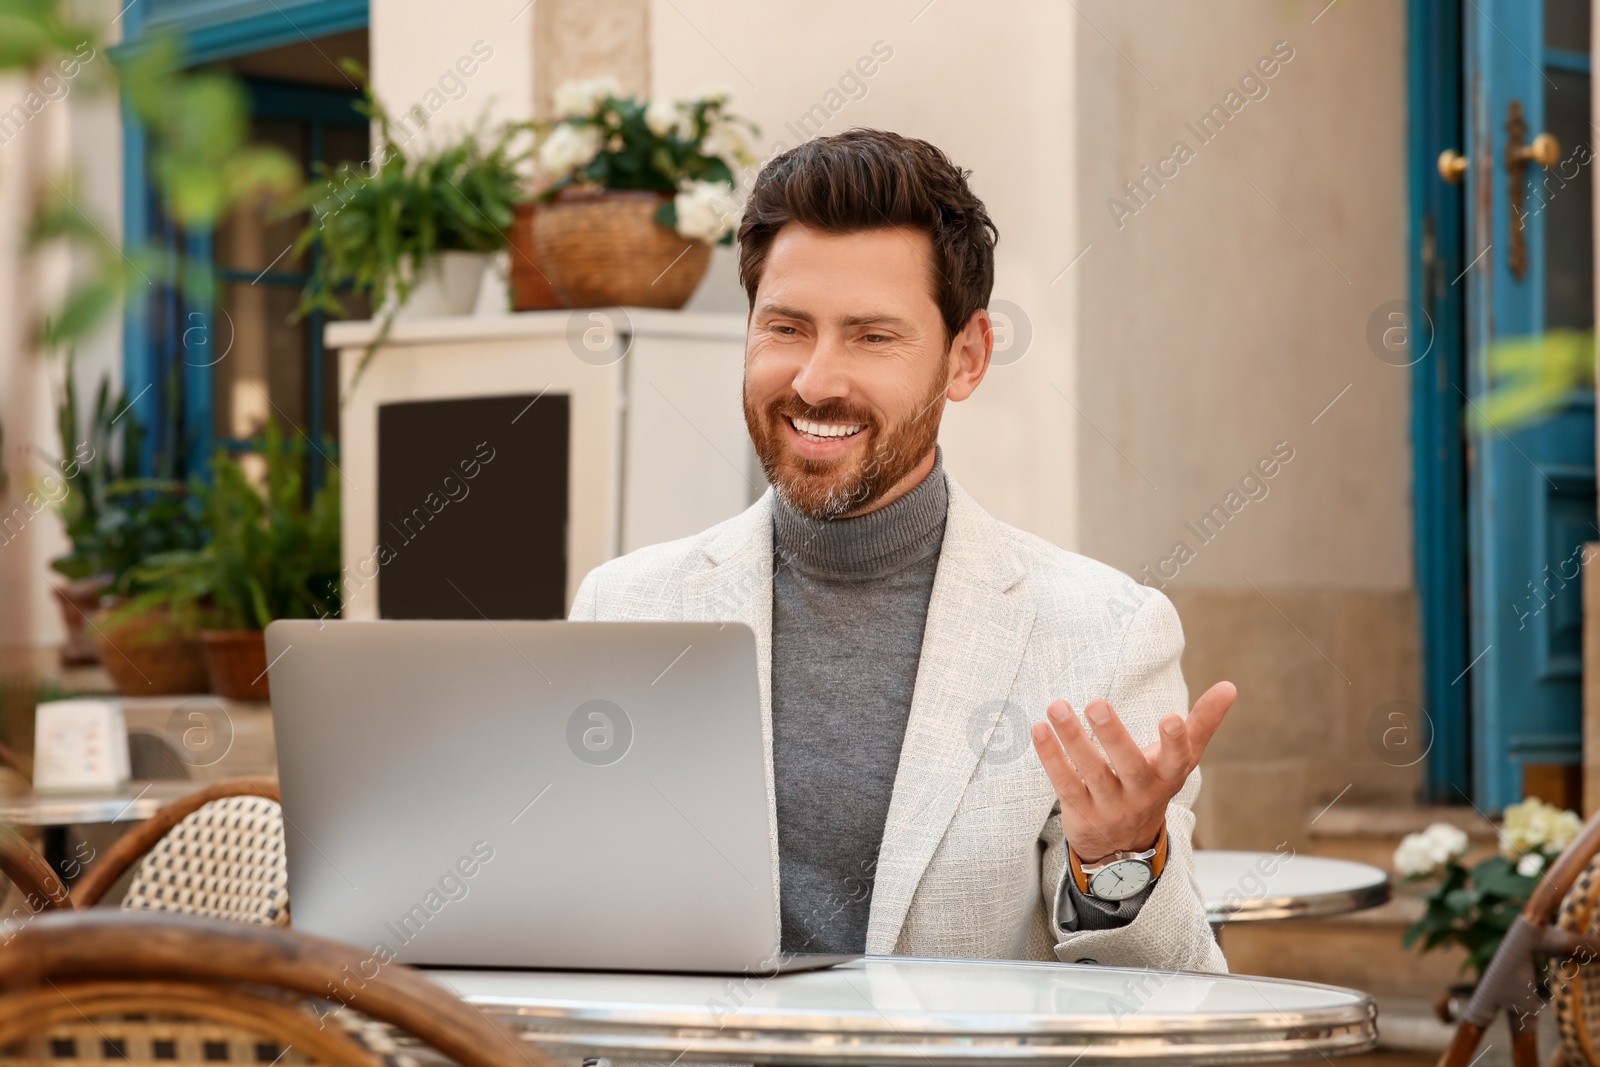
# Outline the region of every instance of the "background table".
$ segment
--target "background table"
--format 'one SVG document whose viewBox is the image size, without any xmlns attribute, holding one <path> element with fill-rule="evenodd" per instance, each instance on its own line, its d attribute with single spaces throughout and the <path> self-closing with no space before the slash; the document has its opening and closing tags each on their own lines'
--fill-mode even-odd
<svg viewBox="0 0 1600 1067">
<path fill-rule="evenodd" d="M 1391 899 L 1390 875 L 1377 867 L 1349 861 L 1297 854 L 1287 859 L 1279 853 L 1197 850 L 1194 854 L 1196 874 L 1211 924 L 1269 921 L 1334 916 L 1381 905 Z"/>
<path fill-rule="evenodd" d="M 70 882 L 78 874 L 68 859 L 67 835 L 69 827 L 139 822 L 149 818 L 164 804 L 201 787 L 205 784 L 184 780 L 163 781 L 135 781 L 113 790 L 98 791 L 46 792 L 24 791 L 0 799 L 0 823 L 36 829 L 41 853 L 52 869 Z"/>
<path fill-rule="evenodd" d="M 166 803 L 202 787 L 207 783 L 185 780 L 135 781 L 113 790 L 58 792 L 26 791 L 10 797 L 0 798 L 0 822 L 33 827 L 54 827 L 144 821 Z"/>
<path fill-rule="evenodd" d="M 709 1061 L 860 1067 L 871 1064 L 964 1065 L 993 1061 L 1091 1065 L 1139 1063 L 1229 1064 L 1316 1060 L 1370 1050 L 1376 1043 L 1375 1007 L 1370 997 L 1356 991 L 1289 981 L 1085 965 L 882 957 L 869 957 L 829 969 L 768 977 L 613 974 L 590 972 L 433 970 L 430 977 L 521 1032 L 527 1040 L 563 1060 L 597 1056 L 686 1063 Z"/>
</svg>

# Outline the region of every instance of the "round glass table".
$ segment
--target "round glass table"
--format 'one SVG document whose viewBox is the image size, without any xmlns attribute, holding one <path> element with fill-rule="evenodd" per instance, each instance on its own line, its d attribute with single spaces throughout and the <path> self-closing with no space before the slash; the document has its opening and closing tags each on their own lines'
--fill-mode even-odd
<svg viewBox="0 0 1600 1067">
<path fill-rule="evenodd" d="M 1216 850 L 1195 850 L 1194 865 L 1209 921 L 1214 925 L 1334 916 L 1381 905 L 1391 898 L 1391 880 L 1387 872 L 1367 864 L 1308 855 Z"/>
<path fill-rule="evenodd" d="M 826 969 L 779 975 L 741 977 L 584 972 L 430 970 L 431 977 L 553 1056 L 568 1060 L 589 1057 L 688 1063 L 709 1061 L 847 1067 L 901 1064 L 941 1067 L 989 1062 L 1093 1065 L 1138 1063 L 1231 1064 L 1316 1060 L 1370 1050 L 1376 1043 L 1376 1010 L 1370 996 L 1354 990 L 1282 980 L 1091 965 L 885 957 L 867 957 Z"/>
</svg>

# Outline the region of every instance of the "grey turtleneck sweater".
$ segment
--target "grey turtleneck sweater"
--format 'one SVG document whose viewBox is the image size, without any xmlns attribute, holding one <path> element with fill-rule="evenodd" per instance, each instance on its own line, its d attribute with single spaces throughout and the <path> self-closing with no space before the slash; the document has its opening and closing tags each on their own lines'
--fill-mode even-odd
<svg viewBox="0 0 1600 1067">
<path fill-rule="evenodd" d="M 792 952 L 861 953 L 864 949 L 877 861 L 912 700 L 926 616 L 946 523 L 949 492 L 937 446 L 933 471 L 905 496 L 864 516 L 830 520 L 811 519 L 775 497 L 771 699 L 783 950 Z M 1058 918 L 1074 929 L 1117 927 L 1131 920 L 1148 892 L 1118 906 L 1081 898 L 1070 882 Z"/>
</svg>

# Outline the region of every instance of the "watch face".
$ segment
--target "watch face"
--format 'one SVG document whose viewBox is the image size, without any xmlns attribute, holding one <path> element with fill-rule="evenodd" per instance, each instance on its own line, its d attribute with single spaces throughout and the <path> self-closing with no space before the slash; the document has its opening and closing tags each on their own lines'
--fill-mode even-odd
<svg viewBox="0 0 1600 1067">
<path fill-rule="evenodd" d="M 1136 895 L 1148 886 L 1152 879 L 1150 867 L 1144 861 L 1128 859 L 1112 863 L 1095 873 L 1090 879 L 1089 886 L 1092 895 L 1100 900 L 1120 901 Z"/>
</svg>

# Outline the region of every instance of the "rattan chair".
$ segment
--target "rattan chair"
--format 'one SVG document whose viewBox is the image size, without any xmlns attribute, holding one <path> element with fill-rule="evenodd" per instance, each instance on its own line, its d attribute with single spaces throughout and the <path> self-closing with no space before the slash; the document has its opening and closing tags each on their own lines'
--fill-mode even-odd
<svg viewBox="0 0 1600 1067">
<path fill-rule="evenodd" d="M 364 950 L 280 928 L 181 915 L 112 909 L 64 911 L 36 916 L 0 950 L 0 1063 L 72 1065 L 115 1060 L 176 1066 L 224 1063 L 325 1064 L 334 1067 L 409 1067 L 410 1063 L 452 1062 L 463 1067 L 555 1067 L 554 1061 L 415 970 L 396 963 L 379 964 Z M 380 1046 L 358 1040 L 342 1022 L 357 1014 L 385 1033 L 402 1035 L 403 1043 Z"/>
<path fill-rule="evenodd" d="M 1510 1030 L 1513 1067 L 1538 1067 L 1537 1018 L 1546 1007 L 1554 1008 L 1563 1046 L 1549 1059 L 1549 1065 L 1600 1065 L 1600 923 L 1600 816 L 1598 812 L 1547 870 L 1486 969 L 1461 1017 L 1451 1042 L 1439 1061 L 1439 1067 L 1468 1067 L 1486 1031 L 1501 1012 L 1505 1012 Z M 1552 1001 L 1548 1004 L 1539 996 L 1541 960 L 1548 958 L 1556 962 L 1549 973 Z"/>
<path fill-rule="evenodd" d="M 212 783 L 170 802 L 120 838 L 97 859 L 70 892 L 40 855 L 12 829 L 0 829 L 0 870 L 17 886 L 33 912 L 93 907 L 135 864 L 139 865 L 121 904 L 126 909 L 170 911 L 272 925 L 288 923 L 288 901 L 282 821 L 276 781 L 265 778 L 241 778 Z"/>
<path fill-rule="evenodd" d="M 14 884 L 21 893 L 29 910 L 35 912 L 71 907 L 68 889 L 62 880 L 30 843 L 9 826 L 0 826 L 0 872 Z"/>
</svg>

